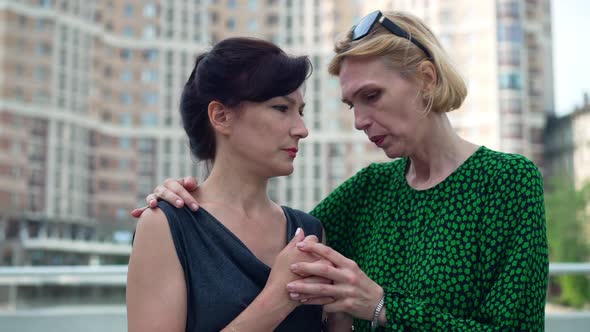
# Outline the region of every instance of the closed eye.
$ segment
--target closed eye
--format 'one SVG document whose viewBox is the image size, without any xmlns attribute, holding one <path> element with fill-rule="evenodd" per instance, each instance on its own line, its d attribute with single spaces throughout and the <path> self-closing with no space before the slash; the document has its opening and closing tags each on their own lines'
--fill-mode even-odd
<svg viewBox="0 0 590 332">
<path fill-rule="evenodd" d="M 381 91 L 372 91 L 365 94 L 365 100 L 368 102 L 374 102 L 378 100 L 381 94 Z"/>
</svg>

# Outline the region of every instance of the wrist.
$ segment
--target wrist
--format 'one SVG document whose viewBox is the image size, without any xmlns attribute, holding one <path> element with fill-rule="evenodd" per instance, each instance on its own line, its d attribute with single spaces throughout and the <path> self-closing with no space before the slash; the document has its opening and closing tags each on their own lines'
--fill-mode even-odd
<svg viewBox="0 0 590 332">
<path fill-rule="evenodd" d="M 384 291 L 382 287 L 379 287 L 379 299 L 374 308 L 374 311 L 371 317 L 371 331 L 375 331 L 379 325 L 380 325 L 384 326 L 386 322 L 385 311 L 385 304 Z"/>
<path fill-rule="evenodd" d="M 267 285 L 261 292 L 258 297 L 260 298 L 261 304 L 266 310 L 273 311 L 277 311 L 281 313 L 284 313 L 284 317 L 288 316 L 294 309 L 300 305 L 298 301 L 291 300 L 288 292 L 285 287 L 281 288 L 280 287 L 272 286 Z"/>
<path fill-rule="evenodd" d="M 387 324 L 386 309 L 385 305 L 384 305 L 379 316 L 378 323 L 381 326 L 386 326 Z"/>
</svg>

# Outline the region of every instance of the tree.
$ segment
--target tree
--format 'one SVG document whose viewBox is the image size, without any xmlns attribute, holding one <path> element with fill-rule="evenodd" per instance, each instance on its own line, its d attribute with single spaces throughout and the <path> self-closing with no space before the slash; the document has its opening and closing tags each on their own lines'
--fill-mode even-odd
<svg viewBox="0 0 590 332">
<path fill-rule="evenodd" d="M 554 262 L 587 262 L 590 257 L 590 246 L 588 242 L 588 223 L 590 219 L 590 182 L 586 182 L 582 188 L 576 189 L 569 177 L 564 175 L 551 178 L 545 197 L 547 225 L 547 231 L 549 244 L 550 260 Z M 582 307 L 586 302 L 590 302 L 590 281 L 586 275 L 565 275 L 554 278 L 560 289 L 559 303 L 577 307 Z"/>
</svg>

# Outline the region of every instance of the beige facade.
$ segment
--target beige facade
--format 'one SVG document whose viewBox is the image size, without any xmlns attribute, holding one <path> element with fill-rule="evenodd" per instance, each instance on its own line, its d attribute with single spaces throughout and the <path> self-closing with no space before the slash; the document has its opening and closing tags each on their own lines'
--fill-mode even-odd
<svg viewBox="0 0 590 332">
<path fill-rule="evenodd" d="M 350 26 L 358 11 L 354 1 L 280 0 L 152 0 L 71 1 L 67 0 L 0 1 L 0 169 L 0 264 L 86 264 L 124 261 L 134 223 L 129 216 L 130 209 L 143 203 L 143 197 L 165 178 L 191 174 L 203 178 L 202 167 L 190 157 L 177 109 L 180 92 L 193 66 L 195 56 L 222 38 L 240 35 L 259 37 L 274 41 L 291 53 L 309 55 L 315 70 L 306 87 L 306 123 L 312 134 L 302 142 L 295 173 L 290 177 L 273 179 L 269 194 L 282 204 L 308 210 L 336 186 L 368 162 L 382 157 L 363 135 L 354 131 L 351 114 L 341 106 L 338 81 L 328 75 L 326 68 L 332 53 L 332 40 L 337 32 Z"/>
</svg>

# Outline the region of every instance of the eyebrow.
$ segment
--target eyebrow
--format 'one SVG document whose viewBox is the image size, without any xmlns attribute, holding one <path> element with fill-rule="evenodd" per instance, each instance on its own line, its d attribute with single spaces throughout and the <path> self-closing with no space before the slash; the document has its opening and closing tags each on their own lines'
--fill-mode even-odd
<svg viewBox="0 0 590 332">
<path fill-rule="evenodd" d="M 292 98 L 287 96 L 279 96 L 284 99 L 288 102 L 293 105 L 295 105 L 297 104 L 295 100 L 295 99 Z M 306 105 L 305 102 L 303 102 L 300 107 L 300 109 L 303 109 L 305 106 Z"/>
</svg>

